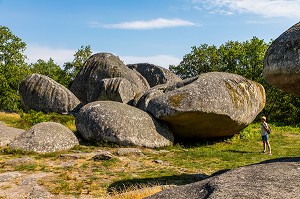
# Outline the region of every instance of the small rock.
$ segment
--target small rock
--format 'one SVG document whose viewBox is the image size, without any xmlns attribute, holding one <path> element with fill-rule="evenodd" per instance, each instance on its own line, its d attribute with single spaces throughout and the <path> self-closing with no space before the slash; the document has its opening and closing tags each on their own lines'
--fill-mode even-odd
<svg viewBox="0 0 300 199">
<path fill-rule="evenodd" d="M 161 164 L 165 163 L 161 160 L 154 160 L 155 163 Z"/>
<path fill-rule="evenodd" d="M 97 154 L 93 157 L 92 156 L 92 160 L 96 161 L 107 160 L 114 158 L 113 157 L 113 155 L 109 152 L 105 151 Z"/>
<path fill-rule="evenodd" d="M 35 160 L 29 157 L 24 157 L 20 158 L 17 158 L 9 160 L 8 159 L 5 163 L 5 165 L 14 166 L 24 164 L 30 164 L 35 162 Z"/>
<path fill-rule="evenodd" d="M 21 176 L 21 174 L 17 172 L 4 172 L 6 173 L 1 173 L 0 176 L 0 182 L 6 182 L 19 177 Z"/>
<path fill-rule="evenodd" d="M 134 148 L 120 148 L 117 152 L 118 155 L 121 156 L 131 154 L 135 154 L 143 156 L 144 155 L 140 149 Z"/>
</svg>

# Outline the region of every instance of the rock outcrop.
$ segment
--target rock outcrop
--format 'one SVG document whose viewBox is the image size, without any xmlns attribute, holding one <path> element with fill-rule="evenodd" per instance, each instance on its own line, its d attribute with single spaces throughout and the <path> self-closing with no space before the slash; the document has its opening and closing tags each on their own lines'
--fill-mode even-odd
<svg viewBox="0 0 300 199">
<path fill-rule="evenodd" d="M 157 122 L 151 115 L 134 107 L 122 103 L 109 101 L 96 101 L 83 106 L 76 117 L 76 126 L 79 133 L 87 140 L 102 141 L 107 141 L 126 146 L 134 145 L 147 147 L 151 148 L 167 146 L 171 145 L 173 141 L 173 137 L 166 126 Z"/>
<path fill-rule="evenodd" d="M 295 95 L 300 96 L 300 22 L 299 22 L 286 31 L 275 40 L 270 46 L 267 51 L 265 55 L 263 74 L 264 77 L 267 82 L 278 88 Z"/>
<path fill-rule="evenodd" d="M 289 159 L 279 159 L 277 163 L 276 160 L 272 160 L 273 162 L 252 165 L 238 168 L 234 170 L 228 171 L 222 174 L 214 176 L 198 182 L 182 186 L 177 187 L 163 191 L 146 198 L 147 199 L 167 199 L 171 198 L 178 199 L 216 199 L 239 198 L 298 198 L 300 193 L 300 180 L 299 178 L 300 158 L 291 158 Z"/>
<path fill-rule="evenodd" d="M 161 84 L 171 83 L 181 81 L 181 78 L 176 75 L 170 71 L 162 67 L 147 63 L 139 63 L 135 64 L 129 64 L 126 66 L 133 70 L 135 70 L 141 74 L 148 82 L 151 88 L 152 87 Z"/>
<path fill-rule="evenodd" d="M 135 94 L 137 94 L 146 90 L 149 89 L 149 85 L 147 81 L 137 72 L 130 69 L 116 56 L 112 54 L 108 53 L 98 53 L 93 55 L 85 62 L 83 67 L 79 73 L 76 76 L 71 86 L 70 90 L 85 104 L 94 100 L 98 97 L 101 92 L 100 84 L 103 79 L 111 78 L 120 77 L 127 79 L 131 84 L 132 89 L 134 90 Z"/>
<path fill-rule="evenodd" d="M 118 102 L 131 104 L 131 103 L 135 96 L 135 93 L 132 87 L 132 85 L 127 79 L 118 77 L 116 78 L 111 78 L 103 79 L 100 83 L 99 85 L 100 89 L 100 93 L 96 96 L 88 96 L 88 101 L 114 101 Z"/>
<path fill-rule="evenodd" d="M 257 83 L 235 74 L 216 72 L 202 74 L 196 78 L 191 79 L 165 87 L 161 86 L 145 93 L 146 97 L 142 96 L 136 105 L 153 114 L 155 118 L 165 121 L 170 127 L 176 138 L 190 139 L 222 137 L 229 136 L 237 133 L 251 123 L 265 106 L 265 92 L 263 86 Z"/>
<path fill-rule="evenodd" d="M 56 82 L 52 79 L 46 76 L 38 74 L 31 74 L 24 79 L 21 83 L 19 89 L 22 105 L 28 110 L 32 109 L 37 111 L 50 112 L 55 112 L 61 114 L 70 114 L 77 111 L 78 107 L 80 106 L 80 102 L 74 94 L 69 90 L 62 85 Z"/>
<path fill-rule="evenodd" d="M 66 127 L 58 123 L 50 122 L 44 122 L 35 125 L 28 130 L 17 136 L 15 140 L 9 144 L 9 147 L 16 149 L 41 153 L 47 153 L 60 151 L 69 149 L 79 144 L 78 140 L 72 131 Z"/>
</svg>

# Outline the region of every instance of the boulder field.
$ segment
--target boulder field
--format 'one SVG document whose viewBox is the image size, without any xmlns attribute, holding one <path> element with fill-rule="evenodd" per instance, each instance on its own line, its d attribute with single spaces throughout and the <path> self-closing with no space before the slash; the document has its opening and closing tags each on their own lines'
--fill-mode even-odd
<svg viewBox="0 0 300 199">
<path fill-rule="evenodd" d="M 20 87 L 20 91 L 23 105 L 29 109 L 40 111 L 72 114 L 76 116 L 76 126 L 79 133 L 86 139 L 94 141 L 105 141 L 112 142 L 122 145 L 133 145 L 153 148 L 171 145 L 175 141 L 183 141 L 187 139 L 198 141 L 202 139 L 226 137 L 237 133 L 250 124 L 265 106 L 266 97 L 263 86 L 239 75 L 222 72 L 203 73 L 195 77 L 183 80 L 168 70 L 158 66 L 143 63 L 139 64 L 126 65 L 116 56 L 110 53 L 98 53 L 91 56 L 86 62 L 75 78 L 69 90 L 48 77 L 37 74 L 33 74 L 25 78 Z"/>
</svg>

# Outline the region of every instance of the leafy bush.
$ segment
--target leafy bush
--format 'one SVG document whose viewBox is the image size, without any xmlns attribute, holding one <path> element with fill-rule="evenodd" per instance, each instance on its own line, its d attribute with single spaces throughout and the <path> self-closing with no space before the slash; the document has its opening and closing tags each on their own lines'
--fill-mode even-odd
<svg viewBox="0 0 300 199">
<path fill-rule="evenodd" d="M 22 120 L 23 120 L 31 125 L 35 125 L 35 124 L 48 121 L 48 120 L 44 113 L 40 112 L 36 112 L 36 111 L 31 110 L 27 113 L 21 113 L 20 115 Z"/>
<path fill-rule="evenodd" d="M 240 133 L 240 139 L 249 140 L 255 139 L 259 138 L 261 134 L 260 131 L 259 126 L 261 125 L 257 124 L 252 124 L 247 127 L 248 128 L 243 129 Z"/>
<path fill-rule="evenodd" d="M 51 121 L 52 122 L 56 122 L 64 125 L 68 127 L 76 125 L 75 124 L 75 119 L 73 116 L 67 115 L 62 115 L 55 113 L 46 113 L 48 114 L 39 111 L 39 112 L 32 110 L 31 110 L 27 113 L 21 112 L 20 115 L 21 119 L 26 122 L 30 124 L 31 126 L 42 122 L 47 122 Z"/>
</svg>

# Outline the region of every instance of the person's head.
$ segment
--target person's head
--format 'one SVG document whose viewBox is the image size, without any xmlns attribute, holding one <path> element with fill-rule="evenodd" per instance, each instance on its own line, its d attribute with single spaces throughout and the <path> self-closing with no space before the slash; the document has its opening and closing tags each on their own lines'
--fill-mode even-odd
<svg viewBox="0 0 300 199">
<path fill-rule="evenodd" d="M 266 117 L 264 116 L 262 116 L 261 119 L 262 122 L 265 122 L 266 121 Z"/>
</svg>

